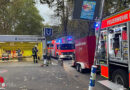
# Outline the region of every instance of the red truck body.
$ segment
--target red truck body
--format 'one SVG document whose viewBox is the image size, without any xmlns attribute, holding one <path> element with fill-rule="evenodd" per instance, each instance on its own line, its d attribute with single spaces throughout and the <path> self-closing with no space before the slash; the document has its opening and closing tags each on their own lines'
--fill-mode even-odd
<svg viewBox="0 0 130 90">
<path fill-rule="evenodd" d="M 95 33 L 96 36 L 99 37 L 99 43 L 98 49 L 99 57 L 98 61 L 100 65 L 101 69 L 101 76 L 102 76 L 108 79 L 110 81 L 106 81 L 105 83 L 110 84 L 109 88 L 113 88 L 113 90 L 115 89 L 112 87 L 117 87 L 117 86 L 119 83 L 121 87 L 119 89 L 123 89 L 125 87 L 125 88 L 130 88 L 130 8 L 123 10 L 112 15 L 103 19 L 102 22 L 100 33 L 100 37 L 99 35 L 99 33 L 98 29 Z M 105 85 L 102 81 L 101 85 L 102 84 L 106 86 L 106 84 Z M 106 46 L 107 44 L 107 48 Z M 123 88 L 122 87 L 123 86 L 124 86 Z M 111 81 L 113 82 L 110 82 Z"/>
<path fill-rule="evenodd" d="M 93 66 L 95 52 L 96 42 L 96 37 L 94 36 L 89 36 L 76 40 L 75 41 L 75 62 L 74 62 L 76 67 L 77 64 L 77 69 L 81 68 L 82 69 L 91 69 L 92 64 Z"/>
</svg>

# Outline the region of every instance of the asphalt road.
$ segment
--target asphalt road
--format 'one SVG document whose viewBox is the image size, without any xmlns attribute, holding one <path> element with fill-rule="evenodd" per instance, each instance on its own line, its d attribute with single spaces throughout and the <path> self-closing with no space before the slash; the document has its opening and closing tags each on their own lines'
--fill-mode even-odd
<svg viewBox="0 0 130 90">
<path fill-rule="evenodd" d="M 6 90 L 88 90 L 88 86 L 89 82 L 90 73 L 86 73 L 82 74 L 78 72 L 72 67 L 71 66 L 71 61 L 64 61 L 64 65 L 63 67 L 58 64 L 56 60 L 54 60 L 52 64 L 52 65 L 41 67 L 41 63 L 35 64 L 34 64 L 31 62 L 12 62 L 0 63 L 0 75 L 5 78 L 5 82 L 7 86 L 5 89 Z M 109 90 L 109 89 L 103 86 L 97 82 L 96 83 L 96 90 Z M 97 80 L 102 80 L 102 79 L 99 74 L 98 76 L 97 74 Z"/>
<path fill-rule="evenodd" d="M 67 61 L 69 60 L 65 60 L 64 63 L 64 68 L 67 73 L 76 80 L 85 85 L 86 85 L 87 88 L 89 87 L 90 71 L 87 71 L 84 73 L 77 72 L 75 68 L 70 66 L 72 65 L 72 61 L 71 60 Z M 99 75 L 101 74 L 97 74 L 96 76 L 95 89 L 96 90 L 111 90 L 106 87 L 100 84 L 98 81 L 105 80 L 107 80 Z M 87 90 L 89 89 L 85 89 Z"/>
<path fill-rule="evenodd" d="M 59 65 L 56 64 L 58 63 L 52 63 L 54 64 L 47 67 L 40 67 L 40 64 L 34 64 L 31 62 L 20 62 L 14 63 L 15 62 L 11 63 L 0 63 L 0 72 L 1 76 L 3 76 L 5 80 L 5 82 L 7 86 L 5 89 L 6 90 L 87 90 L 86 85 L 84 85 L 81 83 L 77 81 L 73 78 L 69 76 L 70 75 L 65 72 L 64 68 Z"/>
</svg>

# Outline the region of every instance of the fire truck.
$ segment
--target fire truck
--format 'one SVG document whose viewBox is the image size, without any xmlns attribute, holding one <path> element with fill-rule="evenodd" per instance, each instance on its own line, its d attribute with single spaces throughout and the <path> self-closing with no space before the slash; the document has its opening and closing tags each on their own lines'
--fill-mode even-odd
<svg viewBox="0 0 130 90">
<path fill-rule="evenodd" d="M 101 66 L 101 75 L 106 78 L 110 81 L 115 82 L 117 84 L 118 84 L 122 85 L 127 88 L 130 87 L 130 9 L 126 9 L 111 16 L 107 17 L 104 19 L 102 21 L 101 29 L 99 38 L 98 55 L 98 59 Z M 96 32 L 96 36 L 98 31 L 98 29 Z"/>
<path fill-rule="evenodd" d="M 91 69 L 92 64 L 93 66 L 94 58 L 96 43 L 96 37 L 94 36 L 86 36 L 86 37 L 78 39 L 79 40 L 75 40 L 75 59 L 72 66 L 75 66 L 77 71 L 83 73 L 85 69 Z"/>
<path fill-rule="evenodd" d="M 47 42 L 48 49 L 48 53 L 53 57 L 60 58 L 64 58 L 62 59 L 66 58 L 70 59 L 73 58 L 74 54 L 74 50 L 75 48 L 74 44 L 74 40 L 72 36 L 66 36 L 64 37 L 63 37 L 50 41 Z"/>
</svg>

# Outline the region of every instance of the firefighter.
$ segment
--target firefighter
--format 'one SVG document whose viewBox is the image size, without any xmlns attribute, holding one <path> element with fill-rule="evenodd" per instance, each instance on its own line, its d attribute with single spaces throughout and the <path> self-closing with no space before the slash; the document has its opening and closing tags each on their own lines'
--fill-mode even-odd
<svg viewBox="0 0 130 90">
<path fill-rule="evenodd" d="M 21 51 L 18 47 L 17 54 L 18 52 L 18 61 L 21 61 Z"/>
<path fill-rule="evenodd" d="M 50 63 L 51 65 L 51 57 L 49 53 L 47 53 L 47 67 Z"/>
<path fill-rule="evenodd" d="M 37 46 L 36 44 L 35 46 L 32 50 L 33 56 L 32 54 L 33 58 L 34 63 L 38 63 L 37 56 L 38 51 Z"/>
</svg>

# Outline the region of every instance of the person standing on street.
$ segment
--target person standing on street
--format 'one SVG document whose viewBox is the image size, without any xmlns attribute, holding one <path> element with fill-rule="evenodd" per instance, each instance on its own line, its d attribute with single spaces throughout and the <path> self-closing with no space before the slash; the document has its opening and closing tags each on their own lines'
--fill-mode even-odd
<svg viewBox="0 0 130 90">
<path fill-rule="evenodd" d="M 51 65 L 51 57 L 49 53 L 47 53 L 47 65 L 46 63 L 47 67 L 50 63 Z"/>
<path fill-rule="evenodd" d="M 22 55 L 21 56 L 21 51 L 18 47 L 17 54 L 18 52 L 18 61 L 21 61 Z"/>
<path fill-rule="evenodd" d="M 37 56 L 38 48 L 37 50 L 37 45 L 35 45 L 35 46 L 32 50 L 32 51 L 33 56 L 32 54 L 33 58 L 34 63 L 38 63 Z"/>
</svg>

